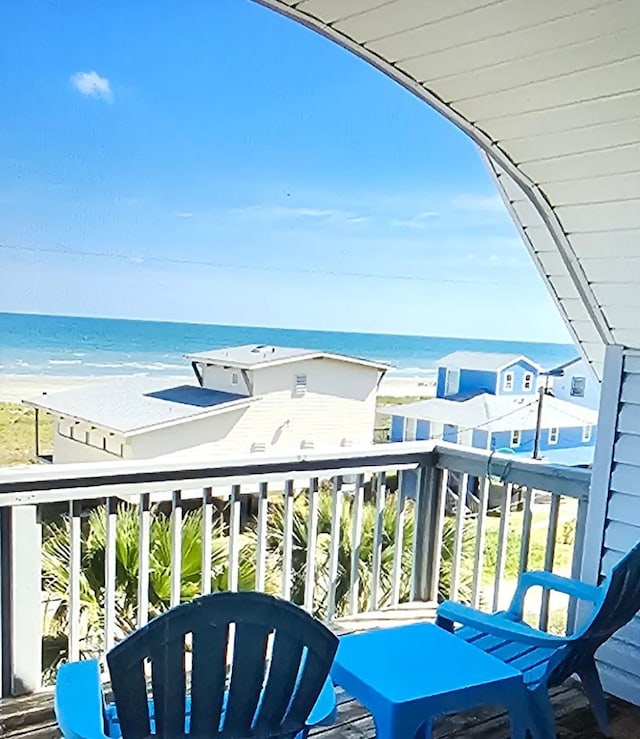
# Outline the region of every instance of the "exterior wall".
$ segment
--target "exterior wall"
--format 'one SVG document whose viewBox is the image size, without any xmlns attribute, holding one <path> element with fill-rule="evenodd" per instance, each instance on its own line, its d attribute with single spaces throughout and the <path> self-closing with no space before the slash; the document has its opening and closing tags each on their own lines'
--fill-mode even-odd
<svg viewBox="0 0 640 739">
<path fill-rule="evenodd" d="M 484 392 L 496 394 L 496 373 L 482 370 L 466 369 L 462 369 L 460 373 L 460 382 L 459 393 L 475 393 L 479 394 Z"/>
<path fill-rule="evenodd" d="M 403 441 L 404 435 L 404 417 L 400 416 L 391 416 L 390 437 L 390 441 L 395 442 L 399 442 Z"/>
<path fill-rule="evenodd" d="M 597 434 L 596 426 L 592 428 L 590 441 L 583 441 L 583 427 L 567 427 L 558 429 L 558 441 L 554 444 L 549 444 L 549 428 L 541 429 L 539 444 L 540 451 L 548 451 L 558 449 L 576 448 L 583 446 L 594 446 Z M 520 445 L 512 447 L 511 443 L 512 431 L 492 432 L 491 448 L 495 450 L 503 448 L 511 448 L 517 452 L 533 452 L 535 437 L 535 431 L 531 429 L 520 430 Z"/>
<path fill-rule="evenodd" d="M 118 435 L 112 435 L 107 431 L 95 429 L 84 423 L 76 424 L 74 422 L 62 420 L 55 425 L 53 435 L 53 463 L 75 463 L 112 461 L 128 457 L 128 451 L 124 438 Z"/>
<path fill-rule="evenodd" d="M 615 346 L 609 348 L 605 359 L 601 408 L 592 477 L 585 537 L 582 577 L 587 582 L 598 583 L 640 538 L 640 351 L 623 350 Z M 597 656 L 599 671 L 604 690 L 640 706 L 640 616 L 636 615 L 632 621 L 621 629 L 598 650 Z M 582 620 L 589 615 L 590 603 L 578 611 Z"/>
<path fill-rule="evenodd" d="M 594 409 L 598 409 L 600 398 L 600 384 L 592 370 L 585 360 L 581 360 L 566 368 L 562 377 L 553 378 L 552 392 L 555 397 Z M 585 391 L 583 396 L 572 394 L 572 384 L 574 378 L 584 378 L 585 382 Z"/>
<path fill-rule="evenodd" d="M 226 369 L 222 367 L 214 366 L 210 366 L 202 368 L 203 378 L 203 387 L 214 390 L 218 390 L 247 396 L 252 395 L 248 389 L 241 371 L 235 368 Z M 237 378 L 237 384 L 233 384 L 234 374 Z"/>
<path fill-rule="evenodd" d="M 534 395 L 537 388 L 537 371 L 534 366 L 523 360 L 503 369 L 500 373 L 496 391 L 496 395 Z M 509 391 L 504 389 L 505 376 L 509 373 L 514 374 L 513 388 Z M 524 377 L 528 372 L 533 375 L 530 390 L 523 390 Z"/>
<path fill-rule="evenodd" d="M 446 367 L 439 367 L 437 373 L 436 393 L 436 397 L 441 398 L 445 397 L 446 377 Z"/>
</svg>

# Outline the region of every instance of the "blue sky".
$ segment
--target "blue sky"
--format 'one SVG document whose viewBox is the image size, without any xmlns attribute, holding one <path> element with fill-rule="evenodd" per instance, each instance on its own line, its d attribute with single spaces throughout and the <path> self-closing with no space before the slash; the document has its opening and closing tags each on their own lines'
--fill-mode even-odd
<svg viewBox="0 0 640 739">
<path fill-rule="evenodd" d="M 567 341 L 567 332 L 472 144 L 448 122 L 372 68 L 321 37 L 247 0 L 229 0 L 140 3 L 42 3 L 31 0 L 5 0 L 0 27 L 0 274 L 0 310 L 510 339 Z"/>
</svg>

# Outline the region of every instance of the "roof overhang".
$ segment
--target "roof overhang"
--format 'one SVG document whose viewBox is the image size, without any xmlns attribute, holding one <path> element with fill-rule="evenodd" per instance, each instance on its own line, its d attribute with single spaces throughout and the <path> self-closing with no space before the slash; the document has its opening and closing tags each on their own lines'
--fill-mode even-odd
<svg viewBox="0 0 640 739">
<path fill-rule="evenodd" d="M 187 360 L 206 366 L 215 366 L 243 370 L 256 370 L 288 364 L 312 360 L 324 359 L 362 366 L 384 372 L 388 370 L 390 365 L 378 362 L 342 355 L 324 352 L 310 352 L 296 356 L 267 359 L 263 361 L 250 363 L 221 358 L 212 358 L 199 354 L 186 355 Z"/>
<path fill-rule="evenodd" d="M 323 35 L 357 55 L 433 107 L 472 138 L 485 154 L 485 161 L 533 259 L 581 351 L 601 377 L 605 344 L 640 346 L 640 326 L 635 319 L 640 306 L 640 176 L 640 57 L 636 51 L 640 24 L 640 7 L 636 0 L 564 0 L 554 3 L 534 3 L 516 0 L 486 3 L 481 0 L 434 3 L 400 0 L 255 0 Z"/>
</svg>

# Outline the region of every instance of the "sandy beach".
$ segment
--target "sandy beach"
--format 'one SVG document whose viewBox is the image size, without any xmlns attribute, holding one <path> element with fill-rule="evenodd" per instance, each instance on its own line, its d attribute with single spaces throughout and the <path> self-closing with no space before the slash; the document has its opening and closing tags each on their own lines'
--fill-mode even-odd
<svg viewBox="0 0 640 739">
<path fill-rule="evenodd" d="M 49 393 L 81 386 L 111 381 L 124 376 L 99 376 L 83 377 L 36 375 L 0 375 L 0 402 L 11 402 L 18 403 L 27 398 L 36 396 L 45 392 Z M 379 394 L 392 397 L 425 396 L 434 395 L 435 385 L 432 380 L 421 377 L 399 377 L 391 375 L 385 377 L 380 386 Z M 166 377 L 167 383 L 192 381 L 194 376 L 188 375 L 177 377 Z"/>
</svg>

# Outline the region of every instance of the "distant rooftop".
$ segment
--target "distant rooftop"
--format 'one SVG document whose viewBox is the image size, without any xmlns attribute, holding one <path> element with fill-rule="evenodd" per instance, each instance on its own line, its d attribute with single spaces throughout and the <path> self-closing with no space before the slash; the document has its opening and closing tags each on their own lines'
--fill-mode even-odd
<svg viewBox="0 0 640 739">
<path fill-rule="evenodd" d="M 167 386 L 167 380 L 130 377 L 42 395 L 24 400 L 25 404 L 41 409 L 50 413 L 68 417 L 126 435 L 132 435 L 151 428 L 168 425 L 185 420 L 243 407 L 256 399 L 235 394 L 207 389 L 194 385 Z"/>
<path fill-rule="evenodd" d="M 495 396 L 486 392 L 464 401 L 460 401 L 438 398 L 406 404 L 386 407 L 379 411 L 383 413 L 453 425 L 463 429 L 479 428 L 489 431 L 509 431 L 514 429 L 527 430 L 536 428 L 538 397 L 534 399 L 519 397 Z M 544 400 L 542 414 L 542 427 L 546 428 L 596 425 L 598 413 L 594 410 L 547 395 Z"/>
<path fill-rule="evenodd" d="M 358 364 L 382 370 L 388 369 L 388 365 L 383 363 L 344 355 L 329 353 L 323 351 L 267 345 L 244 345 L 201 352 L 187 355 L 187 359 L 201 363 L 243 369 L 257 369 L 268 366 L 312 359 L 327 359 Z"/>
<path fill-rule="evenodd" d="M 479 352 L 467 351 L 457 351 L 445 356 L 438 361 L 438 366 L 443 366 L 453 370 L 460 369 L 472 369 L 488 371 L 498 371 L 519 361 L 524 360 L 539 369 L 537 364 L 524 355 L 500 353 Z"/>
</svg>

